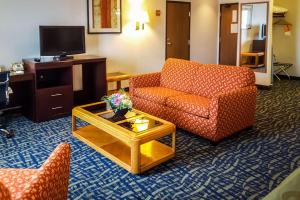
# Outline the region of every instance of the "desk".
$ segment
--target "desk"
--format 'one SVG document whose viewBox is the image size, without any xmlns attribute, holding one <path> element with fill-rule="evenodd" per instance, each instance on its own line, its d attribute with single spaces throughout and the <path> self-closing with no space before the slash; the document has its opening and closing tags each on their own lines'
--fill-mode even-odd
<svg viewBox="0 0 300 200">
<path fill-rule="evenodd" d="M 123 73 L 124 72 L 114 72 L 112 73 L 108 73 L 107 76 L 107 82 L 117 82 L 117 87 L 116 91 L 109 91 L 109 93 L 118 92 L 121 88 L 121 81 L 130 79 L 131 77 L 131 75 Z M 108 89 L 107 90 L 108 92 Z"/>
<path fill-rule="evenodd" d="M 264 57 L 265 55 L 265 53 L 263 52 L 259 52 L 255 53 L 251 52 L 245 52 L 241 53 L 241 55 L 242 59 L 244 57 L 254 57 L 255 59 L 255 63 L 253 64 L 243 64 L 240 66 L 254 68 L 260 67 L 264 67 L 265 65 L 265 59 L 263 59 L 263 63 L 258 62 L 260 61 L 260 57 Z"/>
<path fill-rule="evenodd" d="M 93 102 L 99 101 L 101 97 L 106 95 L 107 82 L 106 81 L 106 58 L 103 58 L 95 56 L 81 56 L 70 60 L 64 61 L 50 61 L 35 62 L 34 59 L 24 59 L 25 69 L 24 74 L 11 74 L 9 84 L 13 91 L 13 93 L 10 97 L 8 108 L 18 108 L 23 115 L 34 121 L 39 122 L 57 118 L 69 115 L 74 106 L 86 104 Z M 82 65 L 82 79 L 83 89 L 79 91 L 73 91 L 73 73 L 72 75 L 73 65 Z"/>
<path fill-rule="evenodd" d="M 32 59 L 22 59 L 25 65 L 25 69 L 34 74 L 33 89 L 32 95 L 33 97 L 33 120 L 39 122 L 50 120 L 70 115 L 73 107 L 77 105 L 81 105 L 99 101 L 102 97 L 106 95 L 107 82 L 106 81 L 106 58 L 95 56 L 85 55 L 83 56 L 77 56 L 72 59 L 63 61 L 43 60 L 41 62 L 37 62 Z M 82 88 L 78 91 L 73 91 L 73 67 L 77 67 L 78 65 L 82 66 Z"/>
<path fill-rule="evenodd" d="M 17 74 L 11 73 L 10 76 L 10 83 L 22 82 L 27 81 L 33 81 L 34 77 L 34 74 L 29 72 L 24 72 L 24 74 Z"/>
<path fill-rule="evenodd" d="M 26 71 L 24 74 L 11 74 L 10 76 L 10 80 L 9 84 L 13 91 L 13 94 L 10 95 L 10 99 L 8 107 L 8 109 L 13 108 L 14 108 L 21 112 L 22 114 L 30 119 L 34 119 L 33 102 L 33 98 L 34 78 L 34 74 Z"/>
</svg>

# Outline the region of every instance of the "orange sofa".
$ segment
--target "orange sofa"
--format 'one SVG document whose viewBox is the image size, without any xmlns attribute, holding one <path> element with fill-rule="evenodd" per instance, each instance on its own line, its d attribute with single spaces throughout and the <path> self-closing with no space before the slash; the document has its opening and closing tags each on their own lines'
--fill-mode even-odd
<svg viewBox="0 0 300 200">
<path fill-rule="evenodd" d="M 217 142 L 226 137 L 243 129 L 250 127 L 254 124 L 255 117 L 257 90 L 255 83 L 255 75 L 253 71 L 247 68 L 231 66 L 226 66 L 206 64 L 200 64 L 195 62 L 176 59 L 168 59 L 165 64 L 161 72 L 136 76 L 131 78 L 129 84 L 131 97 L 135 108 L 167 120 L 173 122 L 176 126 L 215 142 Z"/>
<path fill-rule="evenodd" d="M 47 199 L 56 200 L 63 200 L 67 199 L 68 188 L 68 184 L 70 171 L 70 156 L 71 150 L 69 144 L 60 144 L 54 151 L 50 156 L 47 161 L 43 164 L 41 168 L 37 169 L 0 169 L 0 200 L 49 200 Z"/>
</svg>

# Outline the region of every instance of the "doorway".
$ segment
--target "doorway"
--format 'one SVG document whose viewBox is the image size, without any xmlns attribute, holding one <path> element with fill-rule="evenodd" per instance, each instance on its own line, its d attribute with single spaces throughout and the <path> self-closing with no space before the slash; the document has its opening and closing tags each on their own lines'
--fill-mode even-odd
<svg viewBox="0 0 300 200">
<path fill-rule="evenodd" d="M 190 60 L 190 33 L 191 3 L 189 2 L 167 1 L 167 8 L 166 13 L 167 17 L 166 26 L 166 58 L 176 58 Z"/>
<path fill-rule="evenodd" d="M 237 4 L 221 4 L 220 7 L 220 27 L 219 34 L 220 32 L 219 39 L 219 64 L 228 65 L 236 65 L 237 63 L 237 55 L 238 29 L 239 31 L 238 22 L 239 15 L 238 13 L 239 5 Z"/>
</svg>

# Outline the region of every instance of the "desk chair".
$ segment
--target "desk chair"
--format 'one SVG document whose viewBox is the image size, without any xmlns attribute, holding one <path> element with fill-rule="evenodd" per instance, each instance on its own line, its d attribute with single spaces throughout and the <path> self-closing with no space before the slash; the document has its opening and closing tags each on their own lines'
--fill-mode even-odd
<svg viewBox="0 0 300 200">
<path fill-rule="evenodd" d="M 4 72 L 0 72 L 0 117 L 1 115 L 0 124 L 0 133 L 4 134 L 6 137 L 10 138 L 14 136 L 14 134 L 6 129 L 7 127 L 7 119 L 4 115 L 4 111 L 9 102 L 9 80 L 10 72 L 8 71 L 2 71 Z"/>
</svg>

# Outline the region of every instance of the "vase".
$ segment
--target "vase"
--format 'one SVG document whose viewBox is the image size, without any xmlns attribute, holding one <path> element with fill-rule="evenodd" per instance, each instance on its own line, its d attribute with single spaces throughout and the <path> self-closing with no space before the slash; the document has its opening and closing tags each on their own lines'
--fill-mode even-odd
<svg viewBox="0 0 300 200">
<path fill-rule="evenodd" d="M 125 119 L 125 116 L 129 110 L 127 107 L 126 109 L 116 110 L 118 109 L 113 109 L 114 115 L 112 118 L 114 121 L 117 121 Z"/>
</svg>

